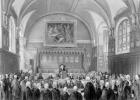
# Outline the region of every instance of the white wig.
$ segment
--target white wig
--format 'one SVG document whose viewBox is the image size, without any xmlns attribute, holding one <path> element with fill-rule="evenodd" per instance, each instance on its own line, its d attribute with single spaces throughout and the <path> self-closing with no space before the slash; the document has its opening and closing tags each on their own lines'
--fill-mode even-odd
<svg viewBox="0 0 140 100">
<path fill-rule="evenodd" d="M 45 83 L 44 86 L 45 89 L 48 89 L 49 87 L 48 83 Z"/>
<path fill-rule="evenodd" d="M 67 87 L 64 87 L 63 90 L 63 92 L 67 92 Z"/>
<path fill-rule="evenodd" d="M 109 87 L 110 84 L 108 83 L 110 82 L 106 82 L 105 85 L 105 87 Z"/>
<path fill-rule="evenodd" d="M 135 75 L 135 79 L 138 80 L 139 80 L 139 76 L 137 75 Z"/>
<path fill-rule="evenodd" d="M 73 88 L 74 91 L 77 91 L 78 89 L 77 85 L 76 87 L 75 85 Z"/>
<path fill-rule="evenodd" d="M 14 75 L 14 78 L 17 78 L 17 75 Z"/>
<path fill-rule="evenodd" d="M 89 81 L 90 81 L 90 77 L 86 77 L 86 80 Z"/>
<path fill-rule="evenodd" d="M 28 78 L 28 76 L 25 76 L 26 81 Z"/>
<path fill-rule="evenodd" d="M 26 83 L 26 87 L 31 87 L 31 85 L 30 81 L 27 81 Z"/>
</svg>

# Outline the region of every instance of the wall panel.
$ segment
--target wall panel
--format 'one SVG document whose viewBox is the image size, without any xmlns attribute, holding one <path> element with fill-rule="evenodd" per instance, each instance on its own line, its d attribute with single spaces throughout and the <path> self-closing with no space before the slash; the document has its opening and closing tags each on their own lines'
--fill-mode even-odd
<svg viewBox="0 0 140 100">
<path fill-rule="evenodd" d="M 0 74 L 3 73 L 13 73 L 18 71 L 19 69 L 19 59 L 18 55 L 16 55 L 7 51 L 0 49 Z"/>
<path fill-rule="evenodd" d="M 134 75 L 136 74 L 140 74 L 140 53 L 136 52 L 134 53 L 123 54 L 117 55 L 113 55 L 108 57 L 109 61 L 109 66 L 111 73 L 117 73 L 117 74 L 121 73 Z"/>
</svg>

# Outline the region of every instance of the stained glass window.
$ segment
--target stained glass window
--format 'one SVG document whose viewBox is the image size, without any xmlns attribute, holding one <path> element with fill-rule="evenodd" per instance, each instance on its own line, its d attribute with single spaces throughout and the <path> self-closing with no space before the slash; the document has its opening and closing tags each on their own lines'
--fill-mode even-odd
<svg viewBox="0 0 140 100">
<path fill-rule="evenodd" d="M 130 49 L 130 24 L 128 19 L 124 19 L 126 20 L 123 20 L 120 24 L 118 28 L 117 39 L 117 47 L 116 45 L 117 49 L 116 47 L 117 51 L 116 53 L 118 54 L 127 53 L 128 53 Z"/>
</svg>

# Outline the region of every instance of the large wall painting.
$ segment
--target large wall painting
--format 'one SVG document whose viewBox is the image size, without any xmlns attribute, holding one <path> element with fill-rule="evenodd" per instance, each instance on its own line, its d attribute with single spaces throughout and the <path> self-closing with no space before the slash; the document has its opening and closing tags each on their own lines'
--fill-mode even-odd
<svg viewBox="0 0 140 100">
<path fill-rule="evenodd" d="M 76 22 L 74 21 L 48 21 L 46 25 L 45 41 L 45 46 L 62 46 L 66 47 L 69 46 L 73 46 L 77 45 L 75 43 L 75 38 Z"/>
</svg>

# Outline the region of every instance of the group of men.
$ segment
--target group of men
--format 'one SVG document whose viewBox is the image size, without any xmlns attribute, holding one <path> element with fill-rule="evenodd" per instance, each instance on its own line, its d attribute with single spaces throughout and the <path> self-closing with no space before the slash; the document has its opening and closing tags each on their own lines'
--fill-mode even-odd
<svg viewBox="0 0 140 100">
<path fill-rule="evenodd" d="M 133 76 L 135 77 L 130 77 L 130 75 L 125 75 L 119 74 L 121 75 L 115 75 L 106 73 L 96 72 L 91 72 L 87 74 L 83 74 L 79 73 L 78 75 L 73 73 L 69 74 L 65 79 L 59 79 L 55 73 L 46 77 L 43 77 L 42 74 L 36 75 L 31 74 L 33 73 L 26 73 L 20 72 L 20 73 L 0 75 L 0 100 L 140 100 L 140 79 L 139 75 Z"/>
</svg>

